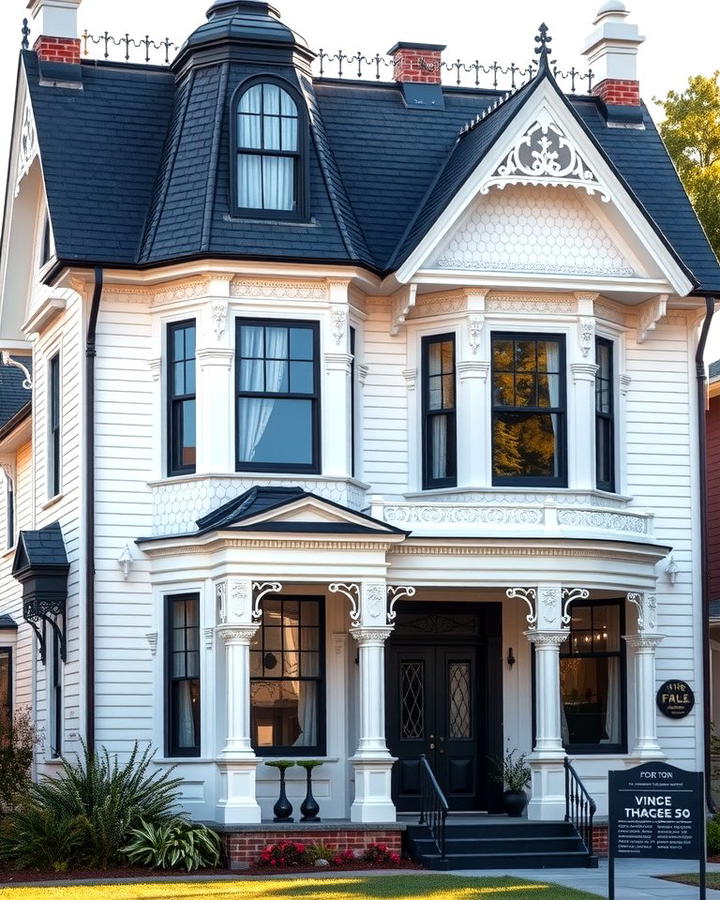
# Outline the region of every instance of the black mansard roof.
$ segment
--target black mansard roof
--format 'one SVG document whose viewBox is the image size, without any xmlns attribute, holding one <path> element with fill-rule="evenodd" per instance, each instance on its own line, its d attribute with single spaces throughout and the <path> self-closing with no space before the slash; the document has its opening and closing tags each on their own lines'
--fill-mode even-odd
<svg viewBox="0 0 720 900">
<path fill-rule="evenodd" d="M 310 78 L 305 74 L 308 50 L 289 30 L 265 34 L 259 50 L 252 47 L 252 33 L 244 24 L 255 14 L 244 9 L 268 4 L 218 2 L 214 18 L 192 36 L 171 68 L 87 61 L 81 64 L 82 90 L 41 84 L 40 63 L 32 51 L 21 54 L 35 117 L 58 260 L 63 264 L 97 264 L 111 266 L 150 266 L 204 256 L 362 265 L 382 275 L 394 270 L 411 253 L 462 184 L 532 93 L 532 84 L 515 93 L 473 129 L 459 137 L 462 127 L 498 101 L 498 91 L 443 86 L 444 109 L 407 108 L 399 84 Z M 230 98 L 246 76 L 268 71 L 295 84 L 304 99 L 312 137 L 309 153 L 309 222 L 232 218 L 230 199 Z M 645 128 L 608 128 L 603 101 L 594 97 L 567 97 L 567 103 L 697 285 L 697 292 L 720 293 L 720 269 L 647 110 L 641 109 Z"/>
</svg>

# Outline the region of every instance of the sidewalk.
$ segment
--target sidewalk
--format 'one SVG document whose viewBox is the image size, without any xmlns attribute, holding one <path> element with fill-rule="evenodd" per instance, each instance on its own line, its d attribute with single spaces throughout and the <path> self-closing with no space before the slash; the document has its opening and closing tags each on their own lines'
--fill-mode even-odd
<svg viewBox="0 0 720 900">
<path fill-rule="evenodd" d="M 662 880 L 654 876 L 665 874 L 681 874 L 698 871 L 698 864 L 685 860 L 617 860 L 615 870 L 616 900 L 698 900 L 699 888 Z M 604 898 L 608 898 L 608 883 L 607 860 L 601 860 L 599 869 L 557 869 L 492 871 L 494 875 L 505 874 L 526 879 L 530 874 L 535 879 L 587 891 Z M 470 871 L 452 872 L 452 874 L 468 876 L 480 876 L 492 874 L 486 871 Z M 720 864 L 708 864 L 708 872 L 720 872 Z M 720 891 L 708 891 L 708 897 L 720 898 Z"/>
</svg>

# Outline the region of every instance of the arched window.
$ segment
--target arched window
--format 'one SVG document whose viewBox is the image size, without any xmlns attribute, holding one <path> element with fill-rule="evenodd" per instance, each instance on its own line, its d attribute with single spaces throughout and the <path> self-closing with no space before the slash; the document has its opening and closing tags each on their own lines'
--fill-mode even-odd
<svg viewBox="0 0 720 900">
<path fill-rule="evenodd" d="M 296 101 L 290 92 L 273 82 L 260 82 L 253 85 L 240 93 L 236 101 L 236 203 L 238 212 L 261 210 L 276 216 L 296 215 L 301 212 L 301 148 L 303 141 L 302 129 L 303 121 Z"/>
</svg>

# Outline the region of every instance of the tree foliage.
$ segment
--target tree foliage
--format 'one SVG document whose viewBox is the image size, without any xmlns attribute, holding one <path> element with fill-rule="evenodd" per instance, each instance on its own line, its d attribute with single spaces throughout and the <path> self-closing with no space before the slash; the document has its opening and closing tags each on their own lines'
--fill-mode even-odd
<svg viewBox="0 0 720 900">
<path fill-rule="evenodd" d="M 720 71 L 716 71 L 711 78 L 701 75 L 690 77 L 687 89 L 681 93 L 670 91 L 664 100 L 659 101 L 664 110 L 666 118 L 660 127 L 661 134 L 716 254 L 720 254 Z"/>
</svg>

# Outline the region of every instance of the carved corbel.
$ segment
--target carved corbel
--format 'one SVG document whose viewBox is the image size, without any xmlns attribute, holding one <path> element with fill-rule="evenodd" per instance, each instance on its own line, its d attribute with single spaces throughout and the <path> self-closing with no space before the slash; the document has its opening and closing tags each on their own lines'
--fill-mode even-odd
<svg viewBox="0 0 720 900">
<path fill-rule="evenodd" d="M 578 325 L 578 331 L 579 345 L 582 356 L 587 359 L 591 357 L 591 351 L 593 350 L 595 337 L 595 321 L 594 317 L 580 317 Z"/>
<path fill-rule="evenodd" d="M 636 317 L 637 343 L 640 344 L 646 340 L 650 332 L 656 328 L 657 324 L 667 313 L 667 306 L 670 295 L 660 295 L 647 301 L 637 308 Z"/>
<path fill-rule="evenodd" d="M 396 336 L 405 322 L 411 310 L 416 305 L 417 288 L 417 284 L 409 284 L 400 289 L 393 297 L 392 311 L 390 333 L 391 336 Z"/>
<path fill-rule="evenodd" d="M 388 607 L 387 618 L 388 624 L 393 623 L 397 617 L 397 613 L 395 608 L 397 601 L 405 597 L 410 598 L 414 597 L 416 593 L 416 589 L 411 586 L 396 585 L 398 586 L 387 586 Z"/>
<path fill-rule="evenodd" d="M 529 611 L 526 620 L 531 630 L 534 630 L 537 626 L 537 592 L 535 588 L 526 588 L 516 587 L 506 589 L 506 596 L 510 599 L 519 599 L 527 604 Z"/>
<path fill-rule="evenodd" d="M 641 632 L 654 631 L 657 626 L 657 602 L 656 595 L 651 593 L 629 592 L 626 597 L 627 601 L 636 607 L 637 613 L 638 630 Z"/>
<path fill-rule="evenodd" d="M 477 356 L 480 350 L 485 319 L 484 315 L 475 314 L 468 317 L 468 341 L 472 355 Z"/>
<path fill-rule="evenodd" d="M 252 613 L 252 617 L 255 621 L 261 619 L 263 614 L 261 606 L 262 601 L 267 594 L 272 593 L 279 593 L 282 589 L 282 585 L 277 582 L 267 582 L 261 583 L 257 582 L 253 582 L 252 587 L 254 593 L 256 591 Z"/>
<path fill-rule="evenodd" d="M 328 587 L 329 592 L 335 594 L 341 594 L 347 598 L 351 605 L 350 618 L 352 627 L 358 627 L 360 619 L 360 586 L 356 583 L 331 583 Z"/>
<path fill-rule="evenodd" d="M 570 625 L 571 619 L 570 607 L 576 600 L 587 600 L 589 597 L 589 592 L 587 589 L 575 588 L 572 589 L 566 588 L 562 591 L 563 606 L 562 619 L 562 625 Z"/>
<path fill-rule="evenodd" d="M 25 377 L 22 383 L 23 389 L 31 391 L 33 386 L 31 375 L 27 367 L 17 360 L 12 357 L 8 351 L 1 351 L 0 356 L 3 365 L 9 367 L 15 367 L 22 371 Z"/>
<path fill-rule="evenodd" d="M 334 306 L 331 310 L 331 320 L 333 340 L 336 346 L 341 346 L 346 337 L 348 329 L 348 310 L 346 306 Z"/>
</svg>

